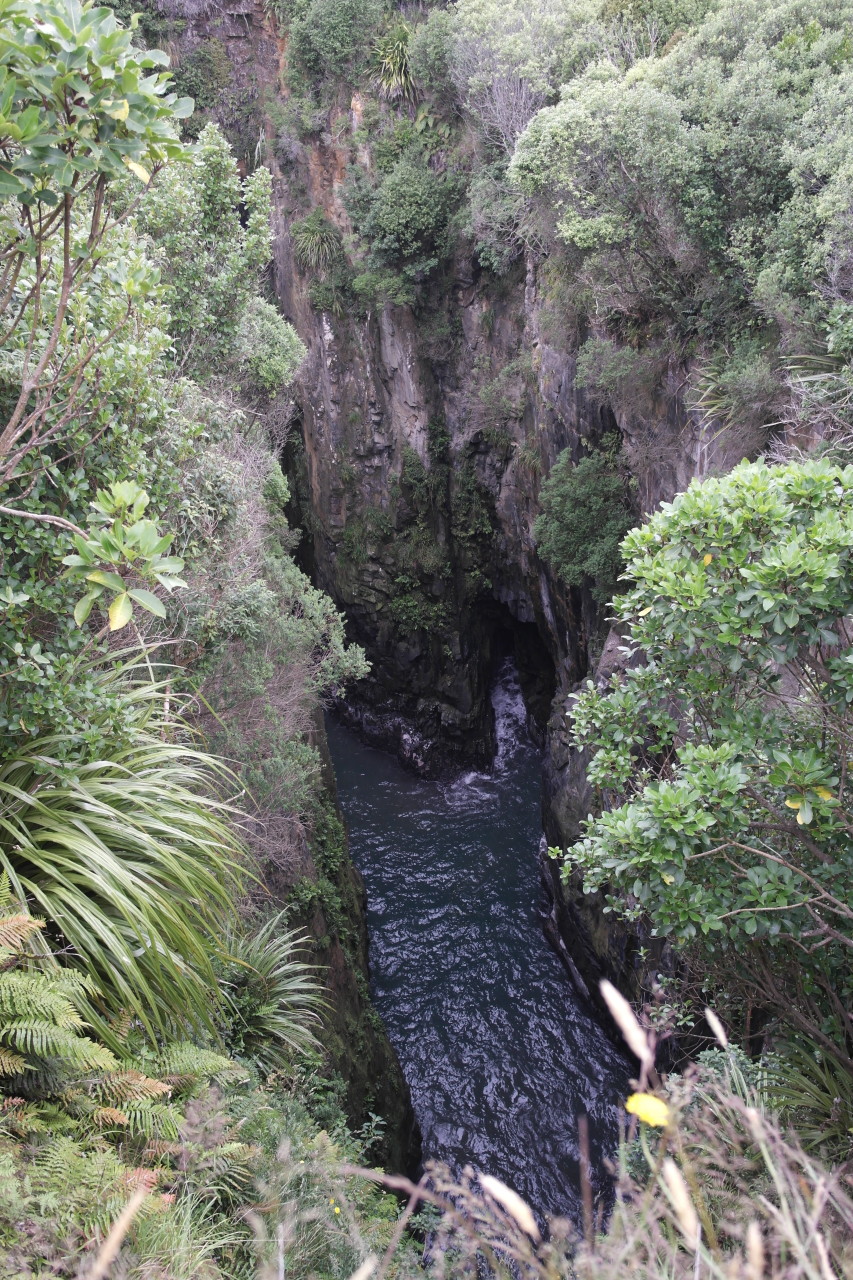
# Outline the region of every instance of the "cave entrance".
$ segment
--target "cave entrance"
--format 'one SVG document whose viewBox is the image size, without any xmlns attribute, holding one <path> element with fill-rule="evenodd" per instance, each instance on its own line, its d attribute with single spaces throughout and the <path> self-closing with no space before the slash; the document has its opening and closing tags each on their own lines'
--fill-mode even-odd
<svg viewBox="0 0 853 1280">
<path fill-rule="evenodd" d="M 554 661 L 535 623 L 520 621 L 514 617 L 507 606 L 496 601 L 491 603 L 483 620 L 489 641 L 486 655 L 486 677 L 491 688 L 499 667 L 507 658 L 511 658 L 517 670 L 528 715 L 528 728 L 537 740 L 542 741 L 557 687 L 557 673 Z"/>
</svg>

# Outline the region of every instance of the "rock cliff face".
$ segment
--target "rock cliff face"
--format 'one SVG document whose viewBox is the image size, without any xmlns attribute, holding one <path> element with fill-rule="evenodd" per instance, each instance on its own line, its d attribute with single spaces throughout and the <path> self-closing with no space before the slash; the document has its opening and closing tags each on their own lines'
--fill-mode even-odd
<svg viewBox="0 0 853 1280">
<path fill-rule="evenodd" d="M 314 944 L 314 960 L 325 984 L 327 1005 L 318 1035 L 331 1067 L 346 1083 L 345 1107 L 352 1124 L 360 1127 L 375 1112 L 385 1119 L 385 1131 L 374 1147 L 376 1157 L 393 1170 L 414 1171 L 420 1159 L 420 1138 L 400 1065 L 369 995 L 367 941 L 363 881 L 350 859 L 321 717 L 310 736 L 323 757 L 322 801 L 311 838 L 299 841 L 299 851 L 280 866 L 273 859 L 264 869 L 265 887 L 278 902 L 289 900 L 292 925 L 305 931 Z M 218 99 L 213 115 L 223 127 L 237 150 L 262 148 L 264 135 L 272 129 L 267 109 L 276 99 L 282 49 L 260 2 L 236 0 L 146 0 L 142 35 L 170 50 L 173 66 L 187 78 L 181 87 L 199 93 L 193 75 L 209 88 L 212 68 Z M 278 177 L 276 195 L 280 202 L 283 185 Z"/>
<path fill-rule="evenodd" d="M 572 745 L 565 704 L 577 682 L 597 670 L 602 679 L 619 660 L 617 639 L 585 591 L 563 589 L 537 557 L 532 531 L 541 479 L 566 447 L 578 457 L 582 444 L 617 429 L 636 481 L 638 511 L 648 511 L 711 470 L 725 470 L 735 462 L 726 436 L 702 426 L 682 402 L 685 371 L 672 364 L 649 395 L 623 414 L 593 402 L 575 382 L 577 339 L 566 335 L 542 265 L 530 258 L 501 281 L 482 272 L 471 257 L 457 255 L 432 281 L 420 309 L 389 305 L 358 318 L 319 310 L 310 302 L 310 281 L 295 262 L 289 227 L 310 210 L 319 208 L 345 238 L 352 231 L 341 196 L 348 164 L 370 160 L 356 138 L 363 108 L 358 96 L 331 106 L 309 136 L 282 136 L 282 44 L 259 0 L 161 0 L 184 24 L 179 43 L 182 58 L 213 38 L 226 46 L 234 75 L 226 102 L 213 111 L 233 133 L 235 102 L 259 125 L 258 148 L 273 171 L 276 218 L 273 287 L 283 314 L 294 324 L 310 352 L 297 386 L 298 418 L 285 456 L 306 536 L 303 555 L 316 581 L 347 613 L 352 637 L 366 648 L 373 672 L 349 697 L 343 714 L 418 769 L 435 772 L 452 765 L 485 763 L 493 754 L 489 684 L 495 658 L 514 651 L 530 708 L 546 740 L 546 831 L 552 844 L 571 843 L 590 804 L 582 759 Z M 640 938 L 606 922 L 597 903 L 546 874 L 554 897 L 554 921 L 587 983 L 606 973 L 635 995 L 643 966 Z"/>
</svg>

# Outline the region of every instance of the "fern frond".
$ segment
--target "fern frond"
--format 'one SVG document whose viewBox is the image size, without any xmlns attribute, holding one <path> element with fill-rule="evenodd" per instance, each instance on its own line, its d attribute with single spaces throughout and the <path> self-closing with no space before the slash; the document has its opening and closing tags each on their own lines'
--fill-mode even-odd
<svg viewBox="0 0 853 1280">
<path fill-rule="evenodd" d="M 134 1136 L 141 1136 L 149 1140 L 160 1140 L 173 1144 L 179 1140 L 182 1115 L 177 1108 L 169 1104 L 155 1103 L 143 1098 L 143 1100 L 129 1102 L 124 1110 L 127 1117 L 129 1132 Z"/>
<path fill-rule="evenodd" d="M 132 1192 L 144 1187 L 149 1192 L 154 1190 L 167 1171 L 160 1169 L 153 1169 L 140 1166 L 136 1166 L 128 1169 L 125 1175 L 125 1185 L 128 1191 Z"/>
<path fill-rule="evenodd" d="M 14 1097 L 6 1097 L 0 1104 L 0 1121 L 19 1137 L 25 1137 L 29 1134 L 43 1132 L 52 1127 L 49 1120 L 44 1117 L 41 1105 L 28 1102 L 24 1098 Z"/>
<path fill-rule="evenodd" d="M 159 1138 L 152 1138 L 146 1144 L 143 1154 L 144 1158 L 150 1160 L 160 1160 L 166 1157 L 179 1154 L 182 1149 L 180 1142 Z"/>
<path fill-rule="evenodd" d="M 7 951 L 14 952 L 35 932 L 45 927 L 44 921 L 22 913 L 0 917 L 0 949 Z"/>
<path fill-rule="evenodd" d="M 46 974 L 17 971 L 0 974 L 0 1027 L 6 1018 L 33 1018 L 43 1021 L 49 1020 L 59 1027 L 66 1029 L 82 1029 L 85 1023 L 64 990 Z"/>
<path fill-rule="evenodd" d="M 113 1033 L 119 1041 L 126 1041 L 133 1025 L 133 1017 L 126 1009 L 113 1019 L 112 1026 Z"/>
<path fill-rule="evenodd" d="M 105 1105 L 162 1097 L 170 1092 L 170 1086 L 163 1081 L 148 1076 L 137 1070 L 129 1069 L 106 1074 L 97 1084 L 95 1091 Z"/>
<path fill-rule="evenodd" d="M 24 1058 L 14 1052 L 0 1045 L 0 1076 L 5 1075 L 14 1075 L 24 1071 L 26 1066 Z"/>
<path fill-rule="evenodd" d="M 2 1035 L 18 1051 L 41 1058 L 59 1058 L 78 1069 L 111 1071 L 118 1065 L 112 1053 L 104 1047 L 87 1038 L 74 1034 L 73 1030 L 59 1027 L 43 1020 L 33 1019 L 19 1021 L 2 1027 Z"/>
<path fill-rule="evenodd" d="M 110 1128 L 116 1126 L 127 1127 L 130 1122 L 129 1116 L 124 1112 L 112 1107 L 96 1107 L 92 1113 L 92 1117 L 95 1124 L 102 1128 Z"/>
<path fill-rule="evenodd" d="M 245 1070 L 229 1058 L 188 1042 L 178 1042 L 168 1046 L 152 1058 L 152 1066 L 157 1076 L 161 1078 L 175 1090 L 182 1093 L 197 1086 L 213 1081 L 220 1083 L 248 1078 Z"/>
</svg>

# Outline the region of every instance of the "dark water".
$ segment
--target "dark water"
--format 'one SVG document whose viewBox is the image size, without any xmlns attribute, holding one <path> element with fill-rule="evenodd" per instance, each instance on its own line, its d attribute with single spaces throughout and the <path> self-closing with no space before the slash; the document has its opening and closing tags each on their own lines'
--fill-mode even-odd
<svg viewBox="0 0 853 1280">
<path fill-rule="evenodd" d="M 502 670 L 494 695 L 499 747 L 493 775 L 468 774 L 451 783 L 426 782 L 405 772 L 392 757 L 368 747 L 340 725 L 329 723 L 329 738 L 354 859 L 366 880 L 373 994 L 408 1081 L 424 1142 L 424 1159 L 441 1159 L 458 1170 L 467 1163 L 512 1185 L 539 1213 L 579 1216 L 578 1114 L 588 1115 L 593 1166 L 615 1147 L 617 1109 L 630 1070 L 594 1021 L 543 936 L 537 912 L 540 830 L 540 755 L 524 736 L 524 706 L 513 670 Z"/>
</svg>

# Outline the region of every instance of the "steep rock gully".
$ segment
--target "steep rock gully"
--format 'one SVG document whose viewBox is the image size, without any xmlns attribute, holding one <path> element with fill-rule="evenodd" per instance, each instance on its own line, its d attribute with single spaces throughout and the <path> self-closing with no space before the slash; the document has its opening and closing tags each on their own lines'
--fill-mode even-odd
<svg viewBox="0 0 853 1280">
<path fill-rule="evenodd" d="M 328 737 L 353 856 L 366 882 L 373 998 L 400 1060 L 423 1137 L 423 1158 L 444 1161 L 458 1172 L 467 1164 L 503 1179 L 529 1201 L 538 1214 L 580 1218 L 579 1115 L 588 1116 L 593 1188 L 607 1195 L 604 1161 L 616 1146 L 618 1107 L 631 1072 L 627 1061 L 606 1037 L 543 936 L 538 909 L 539 879 L 541 755 L 525 731 L 526 714 L 516 671 L 508 660 L 499 669 L 493 692 L 497 752 L 491 773 L 467 773 L 447 783 L 409 775 L 393 757 L 365 744 L 334 720 L 328 722 Z"/>
</svg>

